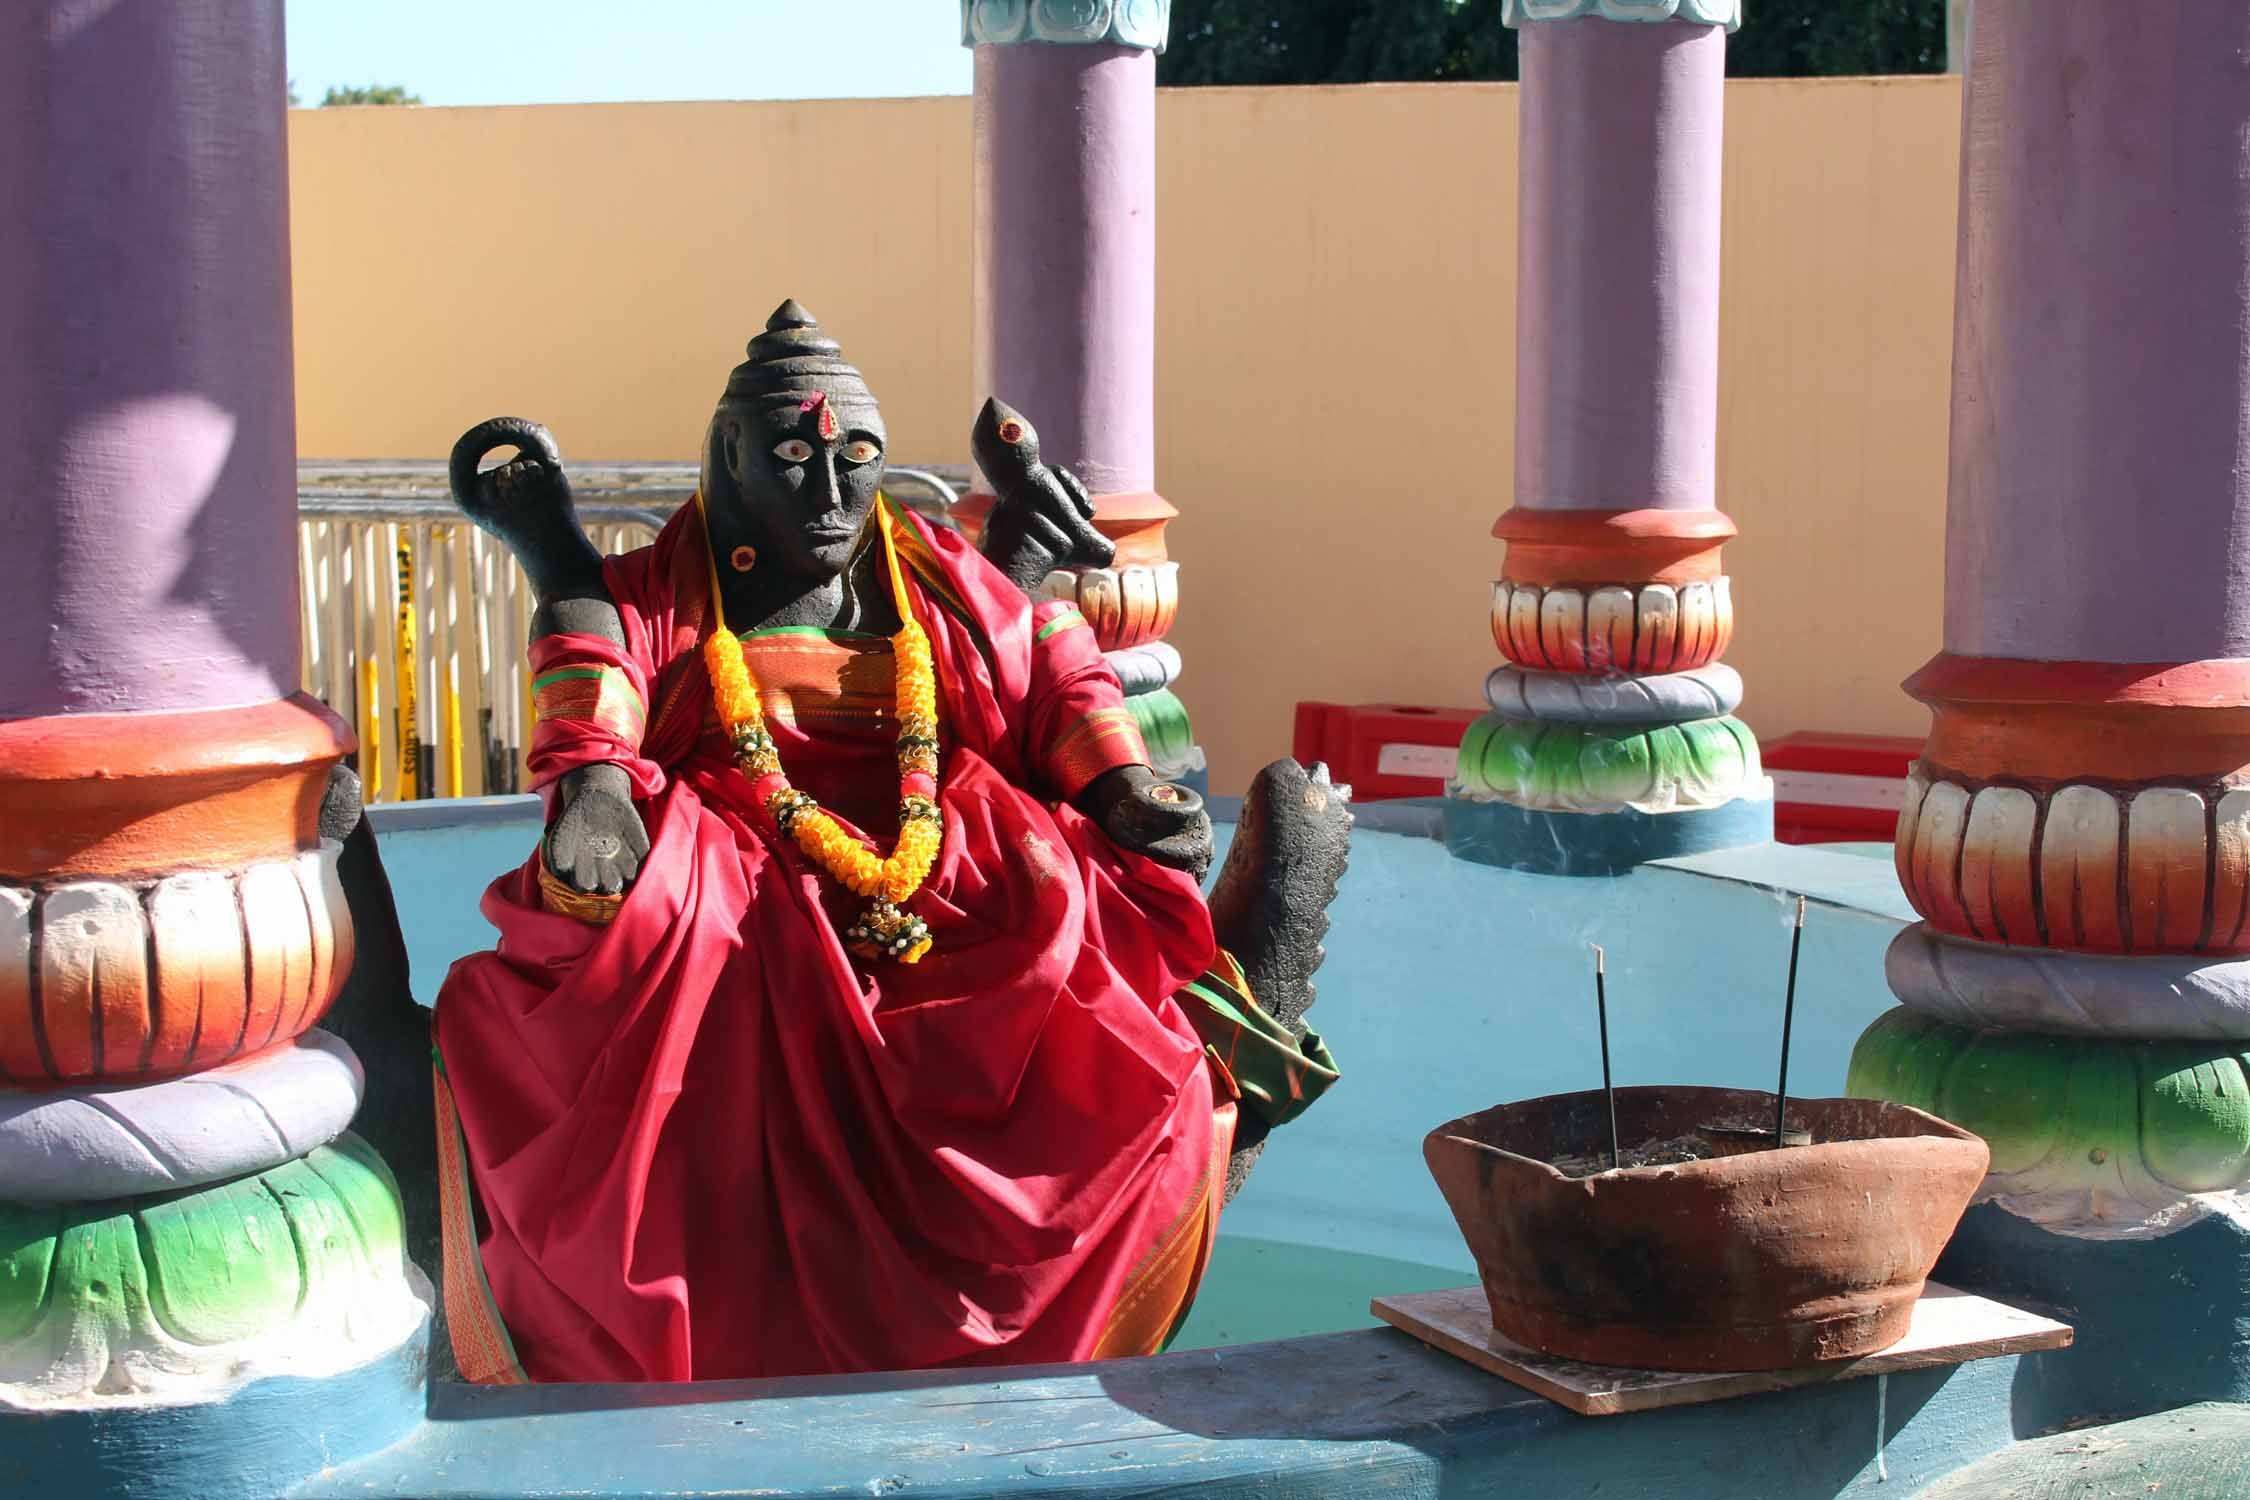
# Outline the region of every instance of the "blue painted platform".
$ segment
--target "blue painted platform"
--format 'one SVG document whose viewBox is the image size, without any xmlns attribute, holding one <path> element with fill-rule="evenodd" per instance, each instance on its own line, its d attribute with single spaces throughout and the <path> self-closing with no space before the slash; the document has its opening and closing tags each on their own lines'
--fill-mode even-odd
<svg viewBox="0 0 2250 1500">
<path fill-rule="evenodd" d="M 2075 1326 L 2072 1348 L 2024 1358 L 2013 1385 L 2017 1420 L 2028 1431 L 2049 1431 L 2097 1420 L 2133 1418 L 2196 1402 L 2250 1402 L 2250 1223 L 2216 1213 L 2173 1234 L 2157 1239 L 2097 1241 L 2059 1237 L 1996 1206 L 1972 1207 L 1941 1260 L 1937 1275 L 1950 1283 L 2055 1316 Z"/>
</svg>

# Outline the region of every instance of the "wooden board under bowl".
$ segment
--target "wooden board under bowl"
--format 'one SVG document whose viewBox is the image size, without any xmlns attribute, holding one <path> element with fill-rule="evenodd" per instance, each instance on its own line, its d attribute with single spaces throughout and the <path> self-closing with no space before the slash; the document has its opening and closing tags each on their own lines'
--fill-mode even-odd
<svg viewBox="0 0 2250 1500">
<path fill-rule="evenodd" d="M 1684 1372 L 1635 1370 L 1589 1364 L 1539 1353 L 1512 1341 L 1492 1327 L 1488 1303 L 1480 1286 L 1373 1299 L 1373 1315 L 1422 1341 L 1584 1415 L 1599 1416 L 1704 1402 L 1829 1382 L 2067 1347 L 2075 1336 L 2068 1325 L 1992 1300 L 1929 1281 L 1914 1308 L 1908 1333 L 1899 1342 L 1875 1354 L 1806 1366 L 1751 1372 Z"/>
</svg>

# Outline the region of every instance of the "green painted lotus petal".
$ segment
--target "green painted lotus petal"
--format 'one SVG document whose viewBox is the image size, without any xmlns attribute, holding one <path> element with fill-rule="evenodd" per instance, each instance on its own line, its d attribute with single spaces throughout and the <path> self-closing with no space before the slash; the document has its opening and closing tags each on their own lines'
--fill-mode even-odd
<svg viewBox="0 0 2250 1500">
<path fill-rule="evenodd" d="M 58 1235 L 62 1221 L 62 1208 L 52 1204 L 21 1204 L 0 1202 L 0 1345 L 19 1339 L 37 1322 L 46 1302 Z"/>
<path fill-rule="evenodd" d="M 1954 1029 L 1956 1051 L 1937 1094 L 1938 1113 L 1983 1136 L 1992 1147 L 1991 1173 L 2004 1174 L 2026 1171 L 2045 1160 L 2056 1147 L 2058 1131 L 2066 1126 L 2053 1104 L 2073 1095 L 2075 1050 L 2067 1040 L 2052 1037 L 1970 1032 Z"/>
<path fill-rule="evenodd" d="M 2180 1067 L 2179 1047 L 2150 1048 L 2142 1060 L 2145 1077 L 2142 1100 L 2146 1160 L 2151 1171 L 2162 1180 L 2187 1192 L 2222 1191 L 2250 1178 L 2250 1087 L 2239 1055 L 2197 1058 Z"/>
<path fill-rule="evenodd" d="M 1179 698 L 1169 689 L 1159 689 L 1149 693 L 1127 697 L 1124 702 L 1133 715 L 1155 764 L 1177 765 L 1189 756 L 1193 747 L 1193 730 L 1187 710 Z"/>
<path fill-rule="evenodd" d="M 1607 735 L 1573 726 L 1569 733 L 1579 743 L 1578 763 L 1580 783 L 1593 800 L 1621 804 L 1647 800 L 1655 793 L 1660 777 L 1660 758 L 1669 752 L 1668 740 L 1677 738 L 1680 732 L 1672 726 L 1656 726 L 1648 732 Z"/>
<path fill-rule="evenodd" d="M 305 1157 L 251 1176 L 198 1189 L 79 1204 L 0 1205 L 0 1390 L 15 1399 L 67 1399 L 111 1387 L 122 1370 L 130 1388 L 229 1377 L 249 1350 L 259 1359 L 321 1363 L 348 1351 L 362 1338 L 400 1338 L 425 1314 L 404 1254 L 403 1221 L 395 1179 L 368 1145 L 347 1133 Z"/>
<path fill-rule="evenodd" d="M 1574 728 L 1541 725 L 1533 730 L 1532 764 L 1525 790 L 1535 806 L 1568 805 L 1584 797 L 1581 736 Z"/>
<path fill-rule="evenodd" d="M 322 1178 L 350 1219 L 361 1247 L 378 1261 L 404 1255 L 406 1238 L 399 1186 L 388 1165 L 364 1139 L 348 1133 L 335 1140 L 327 1151 L 311 1153 L 301 1164 Z"/>
<path fill-rule="evenodd" d="M 2111 1193 L 2137 1203 L 2161 1202 L 2170 1194 L 2145 1168 L 2139 1106 L 2141 1101 L 2138 1044 L 2098 1043 L 2088 1048 L 2080 1038 L 1986 1035 L 1985 1043 L 2005 1043 L 2023 1052 L 2036 1042 L 2045 1062 L 2067 1057 L 2068 1067 L 2058 1088 L 2044 1074 L 2026 1082 L 2026 1113 L 2037 1110 L 2038 1128 L 2047 1132 L 2051 1149 L 2036 1162 L 2013 1170 L 2007 1179 L 2011 1191 Z"/>
<path fill-rule="evenodd" d="M 1679 763 L 1676 776 L 1682 787 L 1681 800 L 1701 805 L 1734 796 L 1744 784 L 1762 774 L 1755 738 L 1744 724 L 1730 717 L 1690 722 L 1679 726 Z"/>
<path fill-rule="evenodd" d="M 1689 739 L 1699 764 L 1704 765 L 1707 781 L 1716 786 L 1734 786 L 1763 774 L 1761 757 L 1755 737 L 1744 723 L 1730 716 L 1688 725 Z"/>
<path fill-rule="evenodd" d="M 1465 731 L 1450 793 L 1478 800 L 1496 799 L 1539 810 L 1602 813 L 1631 807 L 1649 811 L 1712 807 L 1740 797 L 1763 776 L 1754 737 L 1745 725 L 1728 717 L 1675 724 L 1616 726 L 1516 719 L 1489 713 Z"/>
<path fill-rule="evenodd" d="M 50 1328 L 92 1324 L 114 1330 L 128 1326 L 137 1318 L 145 1318 L 151 1303 L 147 1275 L 131 1220 L 123 1216 L 79 1218 L 71 1214 L 58 1238 L 43 1322 Z"/>
<path fill-rule="evenodd" d="M 1485 759 L 1495 735 L 1495 718 L 1488 715 L 1475 720 L 1465 732 L 1458 751 L 1455 771 L 1447 786 L 1450 795 L 1477 797 L 1489 796 L 1495 790 L 1485 768 Z"/>
<path fill-rule="evenodd" d="M 1855 1045 L 1847 1069 L 1846 1092 L 1850 1097 L 1884 1099 L 1939 1114 L 1945 1072 L 1958 1048 L 1947 1026 L 1902 1006 L 1887 1012 L 1870 1025 Z"/>
<path fill-rule="evenodd" d="M 211 1346 L 247 1339 L 290 1318 L 304 1292 L 297 1250 L 285 1210 L 269 1183 L 282 1169 L 148 1204 L 136 1214 L 115 1216 L 105 1224 L 137 1219 L 157 1323 L 182 1343 Z"/>
<path fill-rule="evenodd" d="M 1880 1097 L 1930 1110 L 1985 1137 L 1993 1154 L 1987 1194 L 2045 1201 L 2050 1211 L 2059 1199 L 2083 1200 L 2082 1222 L 2127 1223 L 2160 1215 L 2194 1194 L 2225 1191 L 2250 1183 L 2250 1074 L 2240 1052 L 2225 1043 L 2147 1043 L 2109 1039 L 1974 1031 L 1899 1008 L 1877 1019 L 1855 1045 L 1846 1090 L 1857 1097 Z"/>
<path fill-rule="evenodd" d="M 1502 795 L 1509 789 L 1530 784 L 1536 736 L 1514 733 L 1512 722 L 1489 714 L 1475 722 L 1465 736 L 1457 773 L 1463 793 L 1486 797 Z"/>
</svg>

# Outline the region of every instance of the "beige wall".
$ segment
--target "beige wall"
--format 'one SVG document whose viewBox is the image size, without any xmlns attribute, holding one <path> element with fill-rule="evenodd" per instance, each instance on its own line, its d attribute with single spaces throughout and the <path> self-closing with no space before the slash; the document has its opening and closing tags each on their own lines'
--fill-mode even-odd
<svg viewBox="0 0 2250 1500">
<path fill-rule="evenodd" d="M 1495 654 L 1484 620 L 1502 549 L 1485 532 L 1509 498 L 1513 414 L 1514 96 L 1507 85 L 1167 92 L 1160 112 L 1160 485 L 1185 513 L 1172 532 L 1183 567 L 1183 689 L 1224 790 L 1286 748 L 1298 699 L 1474 704 Z M 969 105 L 965 99 L 467 110 L 299 111 L 291 117 L 301 450 L 311 457 L 436 457 L 471 422 L 506 410 L 548 421 L 568 454 L 586 458 L 691 458 L 724 373 L 775 302 L 798 295 L 838 334 L 877 387 L 902 461 L 963 462 L 971 412 Z M 1895 687 L 1938 643 L 1958 116 L 1957 78 L 1730 83 L 1720 490 L 1744 535 L 1729 553 L 1741 624 L 1731 657 L 1750 682 L 1745 717 L 1767 738 L 1801 728 L 1919 734 L 1925 718 Z M 1010 393 L 1037 421 L 1037 393 Z"/>
</svg>

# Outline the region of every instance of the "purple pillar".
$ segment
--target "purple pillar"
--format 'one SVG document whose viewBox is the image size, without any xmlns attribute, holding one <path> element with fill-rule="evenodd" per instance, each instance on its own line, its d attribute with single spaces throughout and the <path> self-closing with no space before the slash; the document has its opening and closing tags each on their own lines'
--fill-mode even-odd
<svg viewBox="0 0 2250 1500">
<path fill-rule="evenodd" d="M 1715 503 L 1722 124 L 1726 31 L 1708 23 L 1619 24 L 1589 17 L 1521 27 L 1516 504 L 1541 510 L 1709 510 Z"/>
<path fill-rule="evenodd" d="M 1155 240 L 1155 54 L 1147 49 L 1106 44 L 984 46 L 976 48 L 976 378 L 978 395 L 993 394 L 1025 411 L 1040 430 L 1044 455 L 1071 467 L 1096 495 L 1149 493 L 1155 490 L 1154 437 Z"/>
<path fill-rule="evenodd" d="M 2250 288 L 2243 239 L 2250 231 L 2250 11 L 2239 5 L 2192 3 L 2046 5 L 1997 0 L 1979 5 L 1966 103 L 1947 548 L 1946 650 L 1966 656 L 2151 663 L 2250 656 Z"/>
<path fill-rule="evenodd" d="M 1992 1200 L 2066 1237 L 2153 1238 L 2187 1227 L 2249 1185 L 2250 991 L 2250 9 L 2209 0 L 2146 0 L 2130 5 L 1979 0 L 1966 82 L 1946 561 L 1945 650 L 1906 684 L 1932 711 L 1932 728 L 1908 785 L 1895 848 L 1901 884 L 1923 919 L 1893 942 L 1886 974 L 1904 1008 L 1875 1022 L 1854 1053 L 1853 1089 L 1946 1108 L 1993 1145 Z M 2086 1305 L 2080 1347 L 2163 1345 L 2124 1310 Z M 2202 1307 L 2198 1322 L 2223 1329 L 2243 1315 L 2237 1300 Z M 2214 1266 L 2197 1277 L 2238 1288 L 2236 1272 Z M 2068 1287 L 2035 1295 L 2080 1306 Z"/>
<path fill-rule="evenodd" d="M 1486 681 L 1492 713 L 1469 729 L 1448 788 L 1448 844 L 1469 859 L 1547 872 L 1605 874 L 1666 855 L 1758 842 L 1771 835 L 1771 790 L 1750 731 L 1730 715 L 1741 699 L 1741 679 L 1721 663 L 1735 620 L 1720 551 L 1735 527 L 1718 509 L 1716 491 L 1723 118 L 1727 34 L 1739 24 L 1739 0 L 1508 0 L 1506 22 L 1519 30 L 1521 59 L 1516 454 L 1514 502 L 1492 528 L 1508 548 L 1490 619 L 1504 663 Z"/>
<path fill-rule="evenodd" d="M 963 41 L 975 47 L 976 278 L 975 405 L 994 395 L 1027 415 L 1040 433 L 1042 456 L 1073 470 L 1096 499 L 1096 525 L 1117 545 L 1113 567 L 1052 574 L 1044 591 L 1077 601 L 1106 651 L 1135 655 L 1114 660 L 1159 773 L 1190 780 L 1203 764 L 1183 707 L 1168 687 L 1181 670 L 1178 655 L 1162 642 L 1179 608 L 1178 567 L 1168 559 L 1164 530 L 1177 511 L 1155 491 L 1155 64 L 1168 30 L 1169 0 L 963 0 Z M 990 508 L 991 496 L 976 493 L 956 513 L 973 530 Z"/>
<path fill-rule="evenodd" d="M 280 0 L 148 0 L 127 6 L 72 0 L 12 0 L 0 13 L 0 304 L 0 600 L 18 625 L 0 665 L 0 720 L 52 714 L 202 708 L 272 701 L 294 690 L 297 674 L 294 445 L 282 13 Z"/>
<path fill-rule="evenodd" d="M 216 1482 L 181 1454 L 208 1451 L 280 1488 L 318 1458 L 339 1461 L 389 1445 L 417 1420 L 429 1306 L 404 1256 L 397 1186 L 344 1131 L 359 1107 L 365 1074 L 346 1043 L 315 1028 L 355 973 L 354 901 L 389 898 L 371 858 L 351 872 L 323 819 L 349 730 L 296 688 L 298 611 L 282 0 L 10 0 L 0 11 L 0 613 L 9 650 L 0 660 L 0 1120 L 24 1127 L 0 1132 L 0 1203 L 31 1204 L 67 1245 L 85 1224 L 116 1223 L 137 1264 L 122 1277 L 104 1257 L 56 1253 L 36 1316 L 0 1363 L 0 1451 L 38 1453 L 105 1493 L 184 1494 Z M 236 1394 L 288 1416 L 294 1447 L 261 1446 Z M 94 1428 L 26 1425 L 25 1411 L 105 1411 Z M 333 1429 L 343 1447 L 302 1458 L 302 1432 Z M 400 970 L 371 946 L 370 995 Z M 259 1224 L 242 1205 L 260 1197 L 290 1209 Z M 289 1377 L 250 1397 L 244 1383 Z"/>
</svg>

